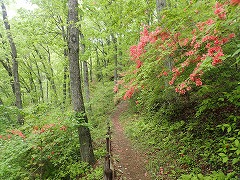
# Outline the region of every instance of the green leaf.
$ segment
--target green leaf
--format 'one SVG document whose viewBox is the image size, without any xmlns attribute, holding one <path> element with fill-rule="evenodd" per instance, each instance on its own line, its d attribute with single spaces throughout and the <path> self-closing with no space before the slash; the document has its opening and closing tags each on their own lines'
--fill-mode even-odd
<svg viewBox="0 0 240 180">
<path fill-rule="evenodd" d="M 198 177 L 200 180 L 205 178 L 204 177 L 202 174 L 198 174 Z"/>
<path fill-rule="evenodd" d="M 225 164 L 228 160 L 228 157 L 226 156 L 225 158 L 224 156 L 222 160 Z"/>
<path fill-rule="evenodd" d="M 230 125 L 227 130 L 228 133 L 231 132 L 232 129 Z"/>
<path fill-rule="evenodd" d="M 232 57 L 233 57 L 238 54 L 240 53 L 240 49 L 239 49 L 233 53 Z"/>
<path fill-rule="evenodd" d="M 237 138 L 234 142 L 236 147 L 239 147 L 239 140 Z"/>
<path fill-rule="evenodd" d="M 235 164 L 239 162 L 239 159 L 238 158 L 234 158 L 232 161 L 232 164 Z"/>
<path fill-rule="evenodd" d="M 230 138 L 227 139 L 231 141 L 235 140 L 235 137 L 232 137 Z"/>
<path fill-rule="evenodd" d="M 218 101 L 224 101 L 224 98 L 219 98 Z"/>
<path fill-rule="evenodd" d="M 219 153 L 219 156 L 224 157 L 226 157 L 226 154 L 223 153 Z"/>
</svg>

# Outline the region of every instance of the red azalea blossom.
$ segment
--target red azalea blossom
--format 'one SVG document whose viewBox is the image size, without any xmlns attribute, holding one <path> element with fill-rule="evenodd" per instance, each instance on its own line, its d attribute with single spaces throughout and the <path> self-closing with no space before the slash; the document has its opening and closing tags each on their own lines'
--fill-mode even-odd
<svg viewBox="0 0 240 180">
<path fill-rule="evenodd" d="M 189 86 L 185 89 L 188 91 L 192 90 L 191 89 L 191 87 Z"/>
<path fill-rule="evenodd" d="M 7 131 L 10 132 L 14 135 L 19 135 L 17 136 L 24 138 L 22 139 L 26 138 L 24 134 L 23 136 L 23 133 L 19 130 L 11 130 Z"/>
<path fill-rule="evenodd" d="M 130 99 L 134 93 L 136 89 L 135 86 L 133 86 L 129 88 L 126 92 L 123 98 L 125 100 Z"/>
<path fill-rule="evenodd" d="M 119 91 L 118 86 L 119 85 L 115 85 L 113 89 L 115 94 L 116 93 Z"/>
<path fill-rule="evenodd" d="M 239 5 L 240 4 L 240 0 L 231 0 L 230 3 L 232 5 Z"/>
<path fill-rule="evenodd" d="M 141 67 L 143 63 L 139 60 L 136 60 L 136 64 L 137 64 L 136 68 L 140 68 Z"/>
<path fill-rule="evenodd" d="M 60 127 L 60 130 L 65 131 L 67 130 L 67 127 L 63 125 L 64 126 Z"/>
<path fill-rule="evenodd" d="M 222 60 L 217 56 L 216 56 L 211 59 L 213 59 L 212 64 L 214 66 L 222 62 Z"/>
<path fill-rule="evenodd" d="M 168 76 L 168 74 L 165 70 L 163 73 L 164 76 Z"/>
<path fill-rule="evenodd" d="M 174 80 L 173 78 L 170 82 L 169 80 L 169 85 L 173 85 L 174 84 Z"/>
<path fill-rule="evenodd" d="M 198 49 L 200 46 L 200 45 L 197 41 L 194 46 L 194 49 Z"/>
<path fill-rule="evenodd" d="M 195 80 L 196 86 L 201 86 L 202 84 L 202 82 L 200 78 L 198 78 Z"/>
<path fill-rule="evenodd" d="M 234 38 L 235 37 L 235 33 L 231 33 L 230 35 L 229 33 L 229 38 Z"/>
<path fill-rule="evenodd" d="M 190 74 L 190 77 L 191 81 L 195 81 L 196 74 Z"/>
<path fill-rule="evenodd" d="M 179 41 L 179 45 L 182 46 L 186 46 L 188 43 L 189 39 L 187 38 L 183 39 L 180 39 Z"/>
<path fill-rule="evenodd" d="M 215 23 L 213 19 L 212 20 L 211 18 L 207 20 L 206 23 L 207 25 L 211 25 Z"/>
<path fill-rule="evenodd" d="M 207 43 L 205 47 L 208 49 L 212 46 L 211 45 L 210 43 Z"/>
<path fill-rule="evenodd" d="M 194 35 L 192 39 L 191 46 L 193 46 L 193 45 L 196 41 L 196 35 Z"/>
<path fill-rule="evenodd" d="M 181 65 L 181 67 L 185 67 L 189 66 L 190 62 L 189 63 L 189 59 L 185 60 Z"/>
<path fill-rule="evenodd" d="M 222 44 L 224 44 L 228 42 L 229 40 L 229 39 L 225 37 L 225 38 L 222 39 Z"/>
<path fill-rule="evenodd" d="M 215 6 L 215 11 L 213 12 L 217 15 L 219 15 L 217 16 L 221 19 L 226 19 L 226 13 L 224 7 L 223 9 L 223 5 L 217 2 Z"/>
<path fill-rule="evenodd" d="M 185 56 L 190 56 L 194 54 L 196 52 L 193 50 L 191 50 L 185 53 L 187 55 Z"/>
<path fill-rule="evenodd" d="M 184 89 L 180 90 L 179 91 L 180 94 L 185 94 L 186 92 L 186 90 Z"/>
<path fill-rule="evenodd" d="M 175 88 L 175 92 L 178 93 L 179 92 L 179 88 Z"/>
</svg>

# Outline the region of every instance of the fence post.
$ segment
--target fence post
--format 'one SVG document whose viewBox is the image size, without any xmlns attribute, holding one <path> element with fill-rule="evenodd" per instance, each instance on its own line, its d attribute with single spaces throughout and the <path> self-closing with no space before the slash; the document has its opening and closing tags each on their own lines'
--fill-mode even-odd
<svg viewBox="0 0 240 180">
<path fill-rule="evenodd" d="M 104 170 L 104 180 L 113 180 L 113 172 L 111 168 L 110 167 L 110 156 L 108 153 L 105 157 Z"/>
<path fill-rule="evenodd" d="M 106 136 L 107 134 L 106 141 L 106 147 L 107 153 L 105 157 L 104 166 L 104 180 L 113 180 L 114 178 L 114 173 L 113 173 L 114 171 L 111 166 L 111 133 L 110 126 L 108 126 L 108 130 Z"/>
</svg>

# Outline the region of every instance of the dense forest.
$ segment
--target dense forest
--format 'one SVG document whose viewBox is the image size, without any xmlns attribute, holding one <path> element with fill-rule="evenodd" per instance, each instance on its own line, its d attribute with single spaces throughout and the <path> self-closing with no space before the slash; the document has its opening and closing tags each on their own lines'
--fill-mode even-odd
<svg viewBox="0 0 240 180">
<path fill-rule="evenodd" d="M 128 110 L 120 115 L 125 133 L 131 140 L 135 147 L 145 153 L 148 159 L 146 169 L 152 179 L 214 179 L 240 179 L 240 173 L 240 39 L 240 0 L 234 0 L 153 0 L 28 0 L 29 4 L 35 5 L 33 9 L 19 8 L 15 16 L 10 17 L 8 8 L 17 1 L 11 0 L 0 0 L 1 5 L 0 50 L 0 179 L 6 180 L 33 179 L 81 179 L 92 180 L 103 179 L 103 163 L 106 152 L 105 147 L 106 132 L 111 120 L 110 116 L 117 105 L 123 101 L 128 103 Z"/>
</svg>

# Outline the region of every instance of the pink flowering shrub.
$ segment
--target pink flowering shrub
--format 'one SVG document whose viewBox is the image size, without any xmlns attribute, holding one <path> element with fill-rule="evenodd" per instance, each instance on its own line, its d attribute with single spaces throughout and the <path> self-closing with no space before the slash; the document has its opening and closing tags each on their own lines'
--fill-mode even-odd
<svg viewBox="0 0 240 180">
<path fill-rule="evenodd" d="M 140 34 L 139 43 L 130 47 L 130 54 L 131 60 L 135 62 L 135 69 L 128 72 L 130 77 L 131 85 L 126 87 L 126 92 L 123 98 L 126 99 L 131 98 L 138 88 L 140 90 L 142 85 L 149 87 L 145 89 L 157 88 L 162 89 L 168 88 L 169 85 L 173 87 L 177 93 L 182 94 L 192 90 L 194 86 L 196 87 L 200 87 L 205 84 L 202 78 L 204 73 L 222 64 L 229 52 L 224 52 L 224 47 L 230 45 L 232 41 L 236 39 L 236 17 L 235 10 L 239 9 L 239 1 L 227 1 L 224 3 L 214 2 L 210 5 L 206 5 L 199 11 L 194 10 L 195 13 L 203 12 L 199 18 L 195 18 L 189 19 L 182 23 L 182 26 L 178 25 L 177 24 L 173 31 L 172 24 L 167 21 L 171 21 L 171 16 L 170 12 L 167 20 L 168 14 L 164 15 L 164 19 L 162 22 L 164 28 L 157 26 L 154 31 L 149 31 L 150 27 L 145 26 Z M 188 10 L 195 9 L 194 4 L 192 4 Z M 155 84 L 151 84 L 154 80 Z M 208 13 L 210 10 L 211 14 Z M 164 23 L 169 24 L 169 26 Z"/>
</svg>

